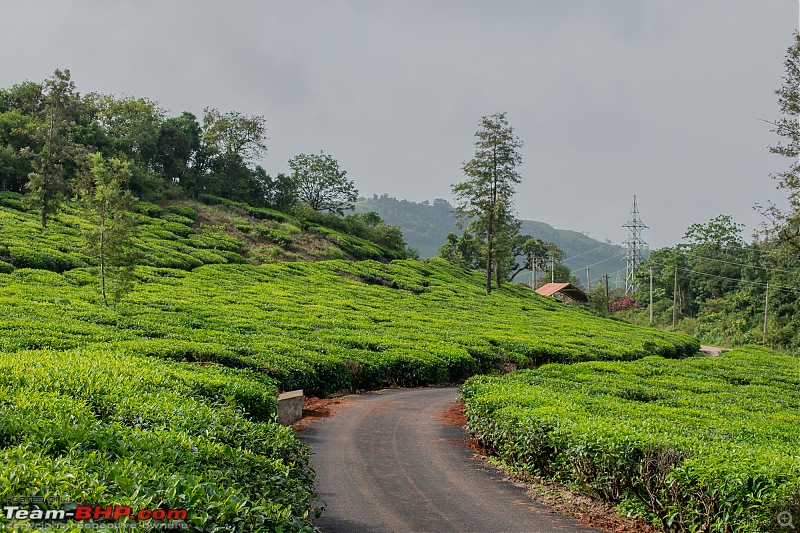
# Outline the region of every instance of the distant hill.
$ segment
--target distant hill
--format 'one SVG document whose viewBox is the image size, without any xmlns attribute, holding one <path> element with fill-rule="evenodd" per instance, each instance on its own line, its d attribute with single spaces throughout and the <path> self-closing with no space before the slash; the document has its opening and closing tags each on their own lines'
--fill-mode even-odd
<svg viewBox="0 0 800 533">
<path fill-rule="evenodd" d="M 461 233 L 456 227 L 455 220 L 451 212 L 453 207 L 447 200 L 437 199 L 432 202 L 425 201 L 420 203 L 406 200 L 399 200 L 385 194 L 360 199 L 355 206 L 356 213 L 365 213 L 374 210 L 387 224 L 400 227 L 408 245 L 419 250 L 422 258 L 434 257 L 450 232 Z M 590 277 L 594 286 L 603 274 L 610 274 L 612 286 L 618 274 L 624 279 L 625 259 L 625 248 L 607 241 L 602 242 L 577 231 L 557 229 L 543 222 L 523 220 L 522 233 L 550 242 L 556 243 L 566 254 L 565 264 L 572 270 L 573 274 L 585 284 L 586 276 L 585 266 L 590 265 Z"/>
</svg>

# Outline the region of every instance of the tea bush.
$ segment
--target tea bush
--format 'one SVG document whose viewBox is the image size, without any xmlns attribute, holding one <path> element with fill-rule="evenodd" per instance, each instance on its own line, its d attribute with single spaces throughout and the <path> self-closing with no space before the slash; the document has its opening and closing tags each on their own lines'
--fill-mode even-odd
<svg viewBox="0 0 800 533">
<path fill-rule="evenodd" d="M 550 365 L 497 377 L 472 377 L 460 390 L 467 407 L 469 430 L 483 447 L 497 454 L 510 465 L 541 476 L 572 484 L 660 524 L 665 531 L 754 532 L 780 530 L 775 518 L 780 511 L 800 511 L 800 395 L 800 360 L 758 347 L 742 347 L 718 357 L 677 360 L 649 357 L 633 362 L 589 362 L 572 365 Z"/>
<path fill-rule="evenodd" d="M 274 424 L 274 385 L 263 377 L 228 369 L 162 361 L 152 358 L 118 354 L 105 350 L 76 350 L 72 351 L 25 351 L 0 355 L 0 483 L 0 500 L 22 495 L 52 497 L 78 504 L 127 505 L 137 508 L 187 509 L 190 531 L 214 531 L 313 530 L 310 521 L 313 476 L 307 446 L 294 439 L 291 430 Z M 150 523 L 143 523 L 133 531 L 143 531 Z M 0 524 L 8 522 L 2 515 Z"/>
</svg>

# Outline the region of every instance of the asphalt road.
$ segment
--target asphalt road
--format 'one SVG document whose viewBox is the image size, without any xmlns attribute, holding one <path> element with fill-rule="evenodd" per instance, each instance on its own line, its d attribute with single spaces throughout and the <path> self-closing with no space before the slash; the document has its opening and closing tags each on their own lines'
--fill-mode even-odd
<svg viewBox="0 0 800 533">
<path fill-rule="evenodd" d="M 315 524 L 325 532 L 469 532 L 587 533 L 600 531 L 580 525 L 575 519 L 554 514 L 527 496 L 524 489 L 504 480 L 496 470 L 473 458 L 473 452 L 463 443 L 467 435 L 463 428 L 444 424 L 438 416 L 457 401 L 456 388 L 429 388 L 425 389 L 395 390 L 348 397 L 333 416 L 313 423 L 300 437 L 311 445 L 314 452 L 313 465 L 317 473 L 317 493 L 328 507 Z"/>
</svg>

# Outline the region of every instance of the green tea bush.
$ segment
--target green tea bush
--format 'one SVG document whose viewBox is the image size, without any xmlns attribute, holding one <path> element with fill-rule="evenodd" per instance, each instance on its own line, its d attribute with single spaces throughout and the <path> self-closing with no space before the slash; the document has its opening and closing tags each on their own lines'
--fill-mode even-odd
<svg viewBox="0 0 800 533">
<path fill-rule="evenodd" d="M 188 219 L 192 221 L 197 217 L 197 212 L 195 209 L 188 206 L 180 205 L 171 205 L 166 209 L 171 213 Z"/>
<path fill-rule="evenodd" d="M 78 504 L 127 505 L 137 508 L 171 508 L 188 510 L 187 524 L 192 531 L 309 531 L 313 479 L 307 446 L 294 439 L 292 431 L 273 423 L 274 388 L 248 374 L 220 368 L 159 361 L 155 359 L 95 350 L 66 352 L 19 352 L 0 356 L 0 499 L 23 495 L 56 496 Z M 142 530 L 148 523 L 133 529 Z"/>
<path fill-rule="evenodd" d="M 590 362 L 571 365 L 549 365 L 500 377 L 472 377 L 460 390 L 466 405 L 470 431 L 483 447 L 497 454 L 509 465 L 542 476 L 573 484 L 663 526 L 664 531 L 778 531 L 777 512 L 793 509 L 800 500 L 800 435 L 799 360 L 755 346 L 730 351 L 717 358 L 692 358 L 678 361 L 652 357 L 630 362 Z"/>
</svg>

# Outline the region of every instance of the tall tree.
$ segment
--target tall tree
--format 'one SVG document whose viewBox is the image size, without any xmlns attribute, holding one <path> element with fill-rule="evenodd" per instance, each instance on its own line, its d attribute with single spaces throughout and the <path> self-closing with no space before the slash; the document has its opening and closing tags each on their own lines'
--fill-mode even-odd
<svg viewBox="0 0 800 533">
<path fill-rule="evenodd" d="M 344 210 L 352 210 L 355 202 L 358 198 L 358 192 L 353 182 L 345 177 L 347 172 L 339 168 L 338 162 L 333 156 L 322 153 L 318 154 L 300 154 L 291 159 L 288 164 L 292 170 L 292 178 L 298 200 L 317 211 L 329 211 L 343 216 Z"/>
<path fill-rule="evenodd" d="M 484 235 L 486 240 L 486 293 L 491 294 L 494 269 L 493 258 L 494 247 L 498 232 L 508 231 L 510 227 L 507 221 L 511 220 L 512 197 L 515 191 L 514 185 L 521 182 L 521 177 L 516 168 L 523 162 L 519 149 L 523 146 L 506 119 L 506 112 L 482 117 L 480 128 L 476 133 L 475 154 L 472 159 L 463 165 L 463 171 L 467 180 L 451 187 L 457 200 L 456 214 L 463 223 L 469 221 L 470 225 Z"/>
<path fill-rule="evenodd" d="M 135 224 L 130 209 L 135 199 L 125 187 L 131 176 L 130 163 L 116 158 L 105 159 L 100 153 L 90 155 L 91 169 L 79 186 L 79 198 L 93 224 L 92 228 L 86 235 L 90 248 L 90 253 L 96 257 L 99 263 L 101 283 L 101 291 L 104 304 L 108 306 L 107 292 L 111 293 L 113 301 L 117 302 L 131 288 L 136 257 L 132 239 Z"/>
<path fill-rule="evenodd" d="M 772 152 L 792 158 L 793 162 L 787 170 L 776 175 L 780 187 L 788 193 L 789 210 L 782 210 L 775 206 L 770 206 L 765 213 L 773 222 L 779 240 L 800 251 L 800 34 L 795 34 L 794 43 L 788 48 L 785 63 L 784 85 L 777 91 L 779 108 L 783 116 L 775 123 L 773 131 L 782 137 L 784 141 L 770 148 Z"/>
<path fill-rule="evenodd" d="M 72 130 L 75 124 L 75 118 L 80 111 L 81 101 L 74 84 L 71 79 L 69 70 L 56 70 L 53 76 L 44 83 L 44 104 L 34 136 L 42 148 L 32 156 L 33 171 L 29 175 L 29 180 L 26 186 L 29 192 L 29 201 L 41 209 L 41 226 L 45 228 L 49 218 L 58 212 L 62 201 L 67 191 L 68 179 L 75 172 L 77 160 L 83 149 L 74 139 Z"/>
<path fill-rule="evenodd" d="M 246 164 L 250 164 L 261 157 L 266 153 L 266 126 L 264 116 L 246 116 L 237 112 L 221 113 L 215 108 L 205 108 L 202 127 L 202 140 L 209 157 L 213 158 L 218 156 L 237 159 Z"/>
</svg>

